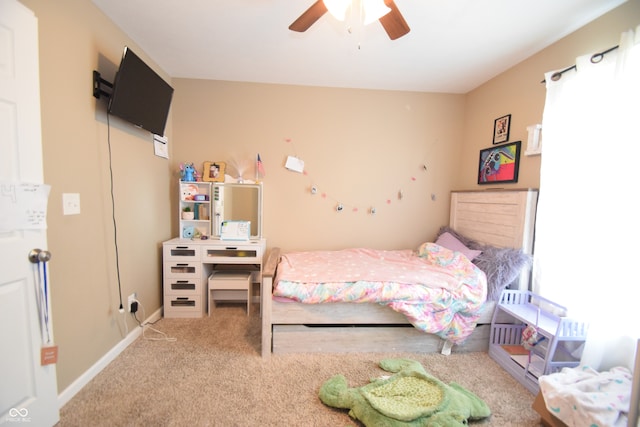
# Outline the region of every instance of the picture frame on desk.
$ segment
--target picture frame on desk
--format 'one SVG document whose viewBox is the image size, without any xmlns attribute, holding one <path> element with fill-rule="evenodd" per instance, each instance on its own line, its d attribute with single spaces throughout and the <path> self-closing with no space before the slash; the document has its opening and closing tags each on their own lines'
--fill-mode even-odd
<svg viewBox="0 0 640 427">
<path fill-rule="evenodd" d="M 216 162 L 208 161 L 204 162 L 203 173 L 203 181 L 208 182 L 225 182 L 225 176 L 226 166 L 225 162 Z"/>
</svg>

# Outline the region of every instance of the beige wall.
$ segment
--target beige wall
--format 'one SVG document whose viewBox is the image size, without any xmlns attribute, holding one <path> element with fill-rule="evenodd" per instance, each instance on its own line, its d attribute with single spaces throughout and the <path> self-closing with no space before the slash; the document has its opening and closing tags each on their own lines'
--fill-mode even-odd
<svg viewBox="0 0 640 427">
<path fill-rule="evenodd" d="M 260 153 L 266 166 L 264 232 L 270 246 L 278 245 L 288 250 L 341 247 L 355 245 L 390 248 L 411 247 L 432 237 L 439 226 L 447 223 L 449 190 L 475 188 L 478 151 L 491 145 L 494 118 L 512 113 L 512 139 L 526 141 L 525 126 L 541 121 L 545 87 L 539 83 L 545 71 L 573 64 L 576 55 L 616 45 L 620 32 L 640 22 L 639 0 L 632 1 L 466 95 L 453 95 L 335 89 L 175 79 L 172 83 L 176 90 L 168 132 L 173 154 L 169 162 L 153 156 L 151 136 L 113 118 L 111 134 L 122 295 L 137 292 L 148 316 L 162 305 L 160 243 L 177 233 L 176 184 L 179 162 L 217 160 L 247 162 L 252 170 L 256 153 Z M 59 391 L 64 390 L 119 342 L 125 334 L 119 307 L 111 210 L 105 105 L 91 96 L 91 72 L 98 68 L 109 81 L 119 62 L 123 46 L 128 45 L 153 65 L 149 58 L 87 0 L 22 0 L 39 18 L 43 137 L 45 181 L 52 185 L 48 223 L 49 248 L 53 254 L 51 269 L 54 334 L 60 349 L 58 372 Z M 512 187 L 538 187 L 539 157 L 523 158 L 520 182 Z M 82 215 L 62 216 L 61 193 L 81 193 Z M 282 168 L 286 155 L 297 155 L 306 162 L 308 175 L 295 174 Z M 309 188 L 314 184 L 328 196 L 310 195 Z M 365 213 L 372 205 L 379 210 L 375 217 Z M 333 208 L 340 201 L 346 210 L 337 214 Z M 401 201 L 396 197 L 399 190 L 405 194 Z M 128 329 L 135 327 L 129 318 Z"/>
<path fill-rule="evenodd" d="M 124 45 L 128 45 L 149 62 L 143 52 L 87 0 L 38 1 L 24 0 L 24 4 L 35 12 L 39 23 L 41 97 L 44 169 L 45 182 L 52 186 L 48 214 L 48 246 L 52 253 L 51 272 L 52 305 L 55 341 L 59 346 L 58 387 L 61 392 L 118 343 L 136 325 L 129 315 L 118 314 L 119 298 L 115 260 L 114 235 L 111 213 L 108 136 L 104 101 L 98 101 L 92 95 L 92 70 L 98 70 L 111 82 L 121 57 Z M 136 291 L 148 316 L 162 305 L 161 286 L 160 242 L 171 237 L 170 203 L 167 196 L 170 186 L 170 171 L 168 162 L 154 156 L 150 134 L 111 118 L 111 145 L 122 294 L 126 304 L 127 295 Z M 62 193 L 81 193 L 81 215 L 62 216 Z"/>
<path fill-rule="evenodd" d="M 512 114 L 511 133 L 510 141 L 522 141 L 524 153 L 526 148 L 527 138 L 526 126 L 541 123 L 546 93 L 545 85 L 541 83 L 546 72 L 566 68 L 575 64 L 575 58 L 581 55 L 603 51 L 619 43 L 621 33 L 640 24 L 640 0 L 629 0 L 628 2 L 559 41 L 548 48 L 524 61 L 467 94 L 464 129 L 464 151 L 461 172 L 457 177 L 456 189 L 484 188 L 488 185 L 478 186 L 476 174 L 478 164 L 478 150 L 492 146 L 493 120 L 506 114 Z M 541 156 L 528 157 L 523 155 L 521 161 L 519 183 L 499 186 L 506 188 L 539 188 L 539 172 Z"/>
<path fill-rule="evenodd" d="M 224 161 L 233 176 L 235 163 L 248 164 L 249 173 L 244 177 L 253 179 L 256 153 L 260 153 L 267 175 L 264 181 L 264 234 L 270 247 L 279 246 L 288 250 L 367 246 L 385 248 L 417 247 L 419 243 L 433 238 L 437 229 L 448 222 L 449 193 L 458 172 L 457 166 L 462 138 L 462 127 L 458 125 L 464 118 L 464 95 L 451 95 L 319 88 L 182 79 L 175 79 L 173 158 L 174 169 L 178 169 L 180 162 L 193 161 L 200 170 L 204 161 Z M 305 162 L 306 175 L 285 170 L 284 165 L 287 155 L 296 155 Z M 338 213 L 335 208 L 338 203 L 344 204 L 344 212 Z M 317 185 L 318 194 L 312 196 L 309 188 Z M 374 215 L 367 213 L 373 205 L 378 212 Z M 403 199 L 397 199 L 401 190 Z"/>
</svg>

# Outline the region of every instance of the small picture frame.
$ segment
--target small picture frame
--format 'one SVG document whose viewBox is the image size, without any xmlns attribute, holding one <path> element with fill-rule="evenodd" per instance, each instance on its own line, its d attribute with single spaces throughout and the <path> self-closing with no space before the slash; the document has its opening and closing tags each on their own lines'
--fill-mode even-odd
<svg viewBox="0 0 640 427">
<path fill-rule="evenodd" d="M 225 182 L 225 176 L 226 164 L 223 162 L 209 162 L 204 162 L 203 173 L 203 181 L 208 182 Z"/>
<path fill-rule="evenodd" d="M 496 119 L 494 123 L 493 144 L 498 144 L 506 142 L 509 140 L 511 114 L 509 114 Z"/>
<path fill-rule="evenodd" d="M 501 183 L 514 183 L 518 181 L 518 176 L 520 159 L 521 141 L 518 141 L 481 150 L 480 151 L 479 160 L 478 185 Z"/>
</svg>

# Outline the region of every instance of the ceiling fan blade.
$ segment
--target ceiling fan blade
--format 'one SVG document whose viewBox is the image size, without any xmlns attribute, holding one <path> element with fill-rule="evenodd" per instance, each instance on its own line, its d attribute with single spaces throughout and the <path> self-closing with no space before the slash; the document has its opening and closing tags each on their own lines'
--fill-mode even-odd
<svg viewBox="0 0 640 427">
<path fill-rule="evenodd" d="M 395 40 L 409 33 L 410 29 L 408 25 L 393 0 L 385 0 L 385 4 L 392 10 L 389 13 L 380 18 L 379 20 L 391 40 Z"/>
<path fill-rule="evenodd" d="M 318 0 L 310 7 L 288 27 L 291 31 L 304 32 L 309 28 L 321 17 L 327 12 L 327 9 L 323 1 L 324 0 Z"/>
</svg>

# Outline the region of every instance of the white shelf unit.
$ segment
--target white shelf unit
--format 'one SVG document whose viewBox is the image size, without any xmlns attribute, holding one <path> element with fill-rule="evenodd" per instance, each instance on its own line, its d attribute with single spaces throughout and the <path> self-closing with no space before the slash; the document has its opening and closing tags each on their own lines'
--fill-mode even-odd
<svg viewBox="0 0 640 427">
<path fill-rule="evenodd" d="M 212 186 L 210 182 L 199 182 L 179 181 L 179 233 L 179 237 L 187 239 L 194 237 L 211 235 L 211 200 L 212 196 L 211 191 Z M 194 214 L 194 219 L 185 219 L 183 216 L 184 209 L 188 207 Z M 199 198 L 204 200 L 195 200 Z"/>
<path fill-rule="evenodd" d="M 490 337 L 489 354 L 493 359 L 531 392 L 535 394 L 539 392 L 538 377 L 560 370 L 565 367 L 577 367 L 580 361 L 576 350 L 585 342 L 588 329 L 587 323 L 561 316 L 567 312 L 567 308 L 528 291 L 504 290 L 501 295 L 493 315 Z M 528 352 L 522 346 L 522 331 L 529 325 L 536 327 L 538 338 L 543 339 Z"/>
</svg>

